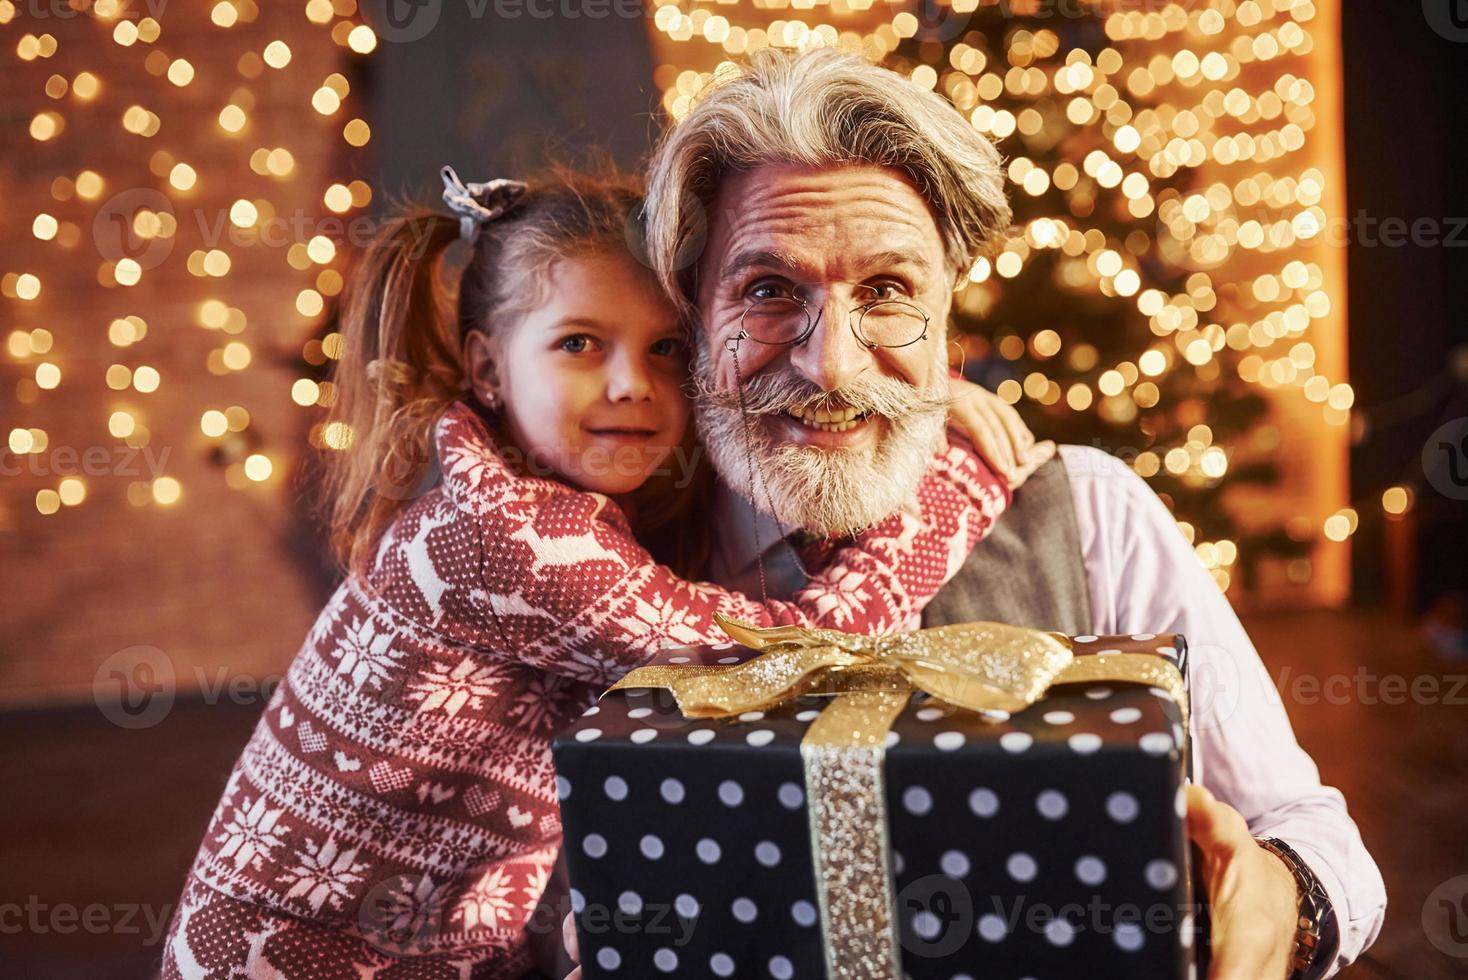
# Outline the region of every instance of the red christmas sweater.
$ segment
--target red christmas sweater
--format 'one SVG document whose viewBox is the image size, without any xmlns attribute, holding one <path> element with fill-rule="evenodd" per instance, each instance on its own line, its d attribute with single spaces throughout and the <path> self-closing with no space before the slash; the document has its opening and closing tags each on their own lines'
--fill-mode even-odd
<svg viewBox="0 0 1468 980">
<path fill-rule="evenodd" d="M 558 854 L 561 832 L 549 740 L 615 681 L 661 647 L 726 641 L 712 620 L 715 612 L 766 625 L 797 623 L 875 634 L 899 629 L 953 575 L 1011 500 L 1006 485 L 963 444 L 936 453 L 910 505 L 832 552 L 829 563 L 791 600 L 760 603 L 712 584 L 681 580 L 637 543 L 621 510 L 606 496 L 512 473 L 496 453 L 490 432 L 474 410 L 462 402 L 449 408 L 434 431 L 442 481 L 406 506 L 384 534 L 368 573 L 347 578 L 322 611 L 230 775 L 190 873 L 166 942 L 163 978 L 520 977 L 533 970 L 529 922 Z"/>
</svg>

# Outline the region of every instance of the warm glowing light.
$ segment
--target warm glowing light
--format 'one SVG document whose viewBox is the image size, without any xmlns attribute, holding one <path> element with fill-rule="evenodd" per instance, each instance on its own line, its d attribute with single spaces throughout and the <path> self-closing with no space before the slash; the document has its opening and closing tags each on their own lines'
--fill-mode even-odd
<svg viewBox="0 0 1468 980">
<path fill-rule="evenodd" d="M 36 492 L 35 505 L 38 512 L 43 515 L 55 514 L 60 508 L 62 502 L 60 496 L 55 490 L 43 489 Z"/>
<path fill-rule="evenodd" d="M 228 344 L 222 350 L 223 363 L 229 370 L 238 371 L 248 367 L 252 357 L 250 348 L 244 343 L 236 341 Z"/>
<path fill-rule="evenodd" d="M 273 467 L 271 460 L 263 454 L 256 453 L 247 457 L 244 463 L 246 477 L 255 482 L 262 482 L 268 479 L 272 473 Z"/>
<path fill-rule="evenodd" d="M 108 421 L 108 430 L 115 438 L 125 438 L 134 432 L 136 425 L 136 421 L 133 415 L 125 411 L 116 411 L 111 414 Z"/>
<path fill-rule="evenodd" d="M 351 190 L 342 184 L 333 184 L 327 190 L 323 197 L 323 201 L 330 210 L 338 213 L 342 213 L 350 209 L 352 205 Z"/>
<path fill-rule="evenodd" d="M 327 264 L 335 258 L 336 252 L 336 247 L 334 243 L 329 237 L 322 235 L 316 235 L 307 244 L 307 255 L 314 262 L 320 264 Z"/>
<path fill-rule="evenodd" d="M 255 226 L 259 216 L 257 207 L 250 201 L 245 199 L 239 199 L 230 208 L 230 220 L 236 226 L 242 228 L 249 228 Z"/>
<path fill-rule="evenodd" d="M 161 380 L 159 372 L 154 368 L 148 365 L 140 365 L 132 372 L 132 386 L 141 393 L 151 393 L 156 391 Z"/>
<path fill-rule="evenodd" d="M 351 446 L 354 436 L 354 432 L 349 424 L 342 422 L 330 422 L 325 428 L 323 438 L 326 446 L 331 449 L 338 450 L 343 450 Z"/>
<path fill-rule="evenodd" d="M 193 168 L 187 164 L 178 163 L 170 170 L 168 178 L 170 185 L 181 191 L 191 190 L 197 182 L 197 175 Z"/>
<path fill-rule="evenodd" d="M 377 41 L 375 33 L 367 25 L 359 25 L 350 31 L 347 38 L 348 48 L 358 54 L 366 54 L 375 49 Z"/>
<path fill-rule="evenodd" d="M 188 85 L 194 78 L 194 68 L 187 60 L 180 58 L 171 63 L 165 75 L 174 86 L 182 87 Z"/>
<path fill-rule="evenodd" d="M 316 381 L 302 377 L 294 382 L 291 389 L 292 400 L 297 404 L 303 406 L 311 406 L 317 403 L 320 393 L 320 387 Z"/>
<path fill-rule="evenodd" d="M 238 133 L 244 128 L 247 118 L 244 110 L 237 105 L 231 104 L 224 107 L 220 112 L 218 119 L 219 125 L 229 133 Z"/>
<path fill-rule="evenodd" d="M 82 503 L 86 496 L 86 488 L 84 482 L 79 477 L 69 476 L 61 480 L 57 488 L 60 503 L 65 506 L 76 506 Z"/>
<path fill-rule="evenodd" d="M 154 500 L 160 505 L 169 506 L 177 503 L 181 496 L 181 485 L 177 479 L 165 476 L 154 480 L 151 487 Z"/>
<path fill-rule="evenodd" d="M 265 64 L 274 69 L 281 69 L 287 66 L 291 60 L 291 50 L 285 42 L 276 39 L 267 45 L 262 54 Z"/>
<path fill-rule="evenodd" d="M 211 409 L 204 412 L 201 418 L 200 425 L 203 434 L 213 439 L 223 435 L 228 429 L 228 419 L 222 411 Z"/>
<path fill-rule="evenodd" d="M 8 444 L 11 453 L 21 455 L 31 452 L 35 441 L 30 431 L 26 429 L 16 428 L 9 431 Z"/>
</svg>

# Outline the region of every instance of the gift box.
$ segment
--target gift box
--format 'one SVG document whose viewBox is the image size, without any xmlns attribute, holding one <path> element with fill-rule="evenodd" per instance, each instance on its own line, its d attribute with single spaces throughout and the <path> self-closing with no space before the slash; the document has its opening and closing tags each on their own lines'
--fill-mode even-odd
<svg viewBox="0 0 1468 980">
<path fill-rule="evenodd" d="M 879 639 L 795 628 L 759 631 L 731 625 L 743 642 L 666 650 L 626 677 L 552 744 L 584 978 L 643 976 L 928 978 L 1191 977 L 1206 975 L 1206 907 L 1186 834 L 1184 784 L 1190 769 L 1187 717 L 1187 646 L 1180 634 L 1079 637 L 977 623 Z"/>
</svg>

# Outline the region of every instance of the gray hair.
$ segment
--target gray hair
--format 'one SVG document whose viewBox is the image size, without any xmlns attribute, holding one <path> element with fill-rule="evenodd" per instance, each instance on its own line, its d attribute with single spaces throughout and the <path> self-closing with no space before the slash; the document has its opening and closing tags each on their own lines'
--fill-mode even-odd
<svg viewBox="0 0 1468 980">
<path fill-rule="evenodd" d="M 1005 193 L 1001 158 L 995 146 L 942 97 L 855 55 L 822 46 L 796 55 L 769 48 L 755 52 L 741 71 L 716 78 L 683 121 L 666 132 L 652 159 L 645 207 L 648 258 L 667 294 L 687 311 L 695 294 L 694 270 L 707 233 L 705 218 L 724 173 L 778 164 L 825 168 L 856 164 L 891 167 L 903 172 L 931 207 L 955 281 L 1008 226 L 1012 215 Z"/>
</svg>

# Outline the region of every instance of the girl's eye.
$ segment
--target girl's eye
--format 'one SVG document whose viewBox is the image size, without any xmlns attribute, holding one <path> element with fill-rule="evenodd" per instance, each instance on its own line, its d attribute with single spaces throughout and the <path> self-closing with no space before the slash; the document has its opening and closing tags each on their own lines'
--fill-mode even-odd
<svg viewBox="0 0 1468 980">
<path fill-rule="evenodd" d="M 680 357 L 685 355 L 686 349 L 684 342 L 679 338 L 664 338 L 657 341 L 652 345 L 651 352 L 657 356 Z"/>
<path fill-rule="evenodd" d="M 582 353 L 591 349 L 594 343 L 593 338 L 584 334 L 576 334 L 563 338 L 558 344 L 558 349 L 573 353 Z"/>
</svg>

